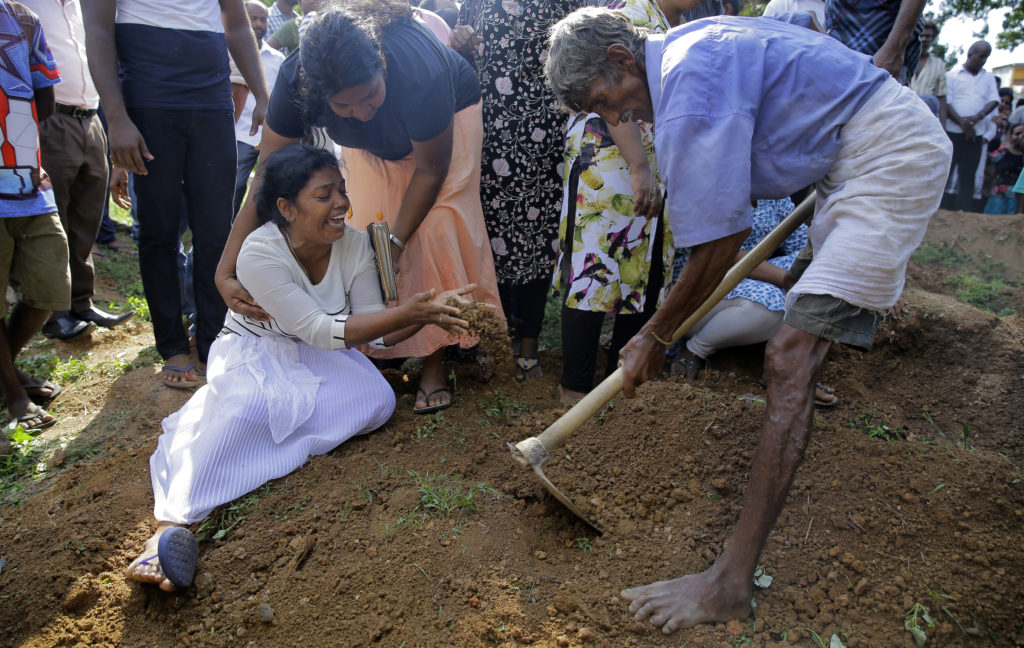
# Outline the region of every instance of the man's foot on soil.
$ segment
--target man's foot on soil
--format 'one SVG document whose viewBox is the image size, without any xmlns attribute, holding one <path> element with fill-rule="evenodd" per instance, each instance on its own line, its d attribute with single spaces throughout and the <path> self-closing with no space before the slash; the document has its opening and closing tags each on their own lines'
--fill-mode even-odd
<svg viewBox="0 0 1024 648">
<path fill-rule="evenodd" d="M 558 388 L 560 401 L 563 405 L 572 406 L 580 400 L 587 394 L 571 390 L 560 384 Z"/>
<path fill-rule="evenodd" d="M 694 626 L 702 623 L 727 621 L 746 618 L 751 613 L 752 583 L 743 588 L 721 582 L 714 566 L 704 572 L 666 581 L 655 582 L 649 585 L 623 590 L 619 595 L 630 602 L 629 610 L 637 620 L 648 620 L 667 634 L 681 628 Z"/>
<path fill-rule="evenodd" d="M 158 553 L 159 537 L 167 530 L 177 525 L 167 525 L 160 525 L 154 535 L 147 540 L 141 554 L 128 567 L 125 573 L 128 578 L 144 583 L 157 584 L 162 590 L 170 592 L 176 589 L 173 583 L 167 578 L 159 564 Z"/>
</svg>

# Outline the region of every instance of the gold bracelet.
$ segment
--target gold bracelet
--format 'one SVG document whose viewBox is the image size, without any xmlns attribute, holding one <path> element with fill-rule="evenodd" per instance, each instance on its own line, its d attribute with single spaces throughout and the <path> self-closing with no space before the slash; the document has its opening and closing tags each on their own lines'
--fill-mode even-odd
<svg viewBox="0 0 1024 648">
<path fill-rule="evenodd" d="M 657 333 L 652 330 L 651 335 L 656 341 L 667 347 L 671 346 L 673 342 L 666 341 L 659 337 Z"/>
</svg>

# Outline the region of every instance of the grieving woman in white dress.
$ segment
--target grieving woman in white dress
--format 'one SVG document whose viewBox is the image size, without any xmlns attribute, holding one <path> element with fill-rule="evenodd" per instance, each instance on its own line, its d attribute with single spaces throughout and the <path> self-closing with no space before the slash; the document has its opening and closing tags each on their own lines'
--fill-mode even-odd
<svg viewBox="0 0 1024 648">
<path fill-rule="evenodd" d="M 186 527 L 205 518 L 213 509 L 301 466 L 311 456 L 326 453 L 351 437 L 372 431 L 387 422 L 395 407 L 394 390 L 355 345 L 391 346 L 430 324 L 464 335 L 468 323 L 458 317 L 459 309 L 445 302 L 472 291 L 473 285 L 435 295 L 433 290 L 416 295 L 397 308 L 385 309 L 368 234 L 345 227 L 349 204 L 336 159 L 329 153 L 296 144 L 273 154 L 263 166 L 264 179 L 257 196 L 259 226 L 244 242 L 237 264 L 238 278 L 267 313 L 265 322 L 228 312 L 223 331 L 211 348 L 206 384 L 182 408 L 162 421 L 163 432 L 150 462 L 158 529 L 128 570 L 128 577 L 169 590 L 191 584 L 198 547 Z"/>
</svg>

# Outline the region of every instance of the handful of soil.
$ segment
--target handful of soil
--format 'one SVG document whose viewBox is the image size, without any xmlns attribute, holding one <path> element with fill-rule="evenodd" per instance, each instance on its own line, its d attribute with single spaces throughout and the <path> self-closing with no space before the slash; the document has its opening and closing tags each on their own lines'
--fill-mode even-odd
<svg viewBox="0 0 1024 648">
<path fill-rule="evenodd" d="M 508 358 L 511 353 L 511 343 L 506 322 L 496 314 L 495 310 L 479 302 L 462 303 L 454 299 L 449 299 L 446 304 L 461 309 L 460 317 L 468 322 L 470 331 L 479 338 L 479 353 L 495 367 L 500 366 L 502 361 Z"/>
</svg>

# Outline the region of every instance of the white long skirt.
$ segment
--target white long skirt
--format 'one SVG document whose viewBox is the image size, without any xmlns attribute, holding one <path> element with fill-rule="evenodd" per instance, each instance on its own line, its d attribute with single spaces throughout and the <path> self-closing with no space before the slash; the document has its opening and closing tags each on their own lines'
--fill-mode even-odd
<svg viewBox="0 0 1024 648">
<path fill-rule="evenodd" d="M 217 339 L 211 347 L 206 384 L 178 411 L 164 419 L 156 451 L 150 460 L 155 519 L 187 525 L 202 520 L 216 507 L 253 490 L 268 481 L 289 474 L 313 456 L 330 451 L 353 436 L 372 431 L 387 422 L 395 408 L 394 391 L 368 359 L 356 350 L 324 350 L 286 338 L 228 335 Z"/>
</svg>

